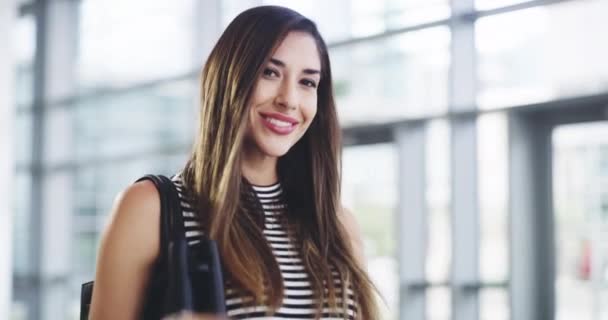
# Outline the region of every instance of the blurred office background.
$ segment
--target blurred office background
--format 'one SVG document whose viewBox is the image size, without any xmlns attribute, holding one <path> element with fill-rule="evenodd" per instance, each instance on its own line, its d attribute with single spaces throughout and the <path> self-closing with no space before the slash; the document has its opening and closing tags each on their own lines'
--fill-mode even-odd
<svg viewBox="0 0 608 320">
<path fill-rule="evenodd" d="M 267 0 L 4 0 L 0 1 L 0 295 L 0 320 L 61 320 L 78 318 L 80 283 L 93 279 L 98 242 L 116 193 L 143 174 L 153 172 L 170 174 L 179 170 L 188 153 L 196 125 L 198 72 L 211 47 L 235 14 L 253 5 L 276 4 L 291 7 L 315 20 L 329 44 L 340 118 L 345 134 L 343 202 L 355 212 L 364 234 L 368 268 L 386 302 L 383 319 L 477 320 L 608 319 L 608 25 L 608 0 Z"/>
</svg>

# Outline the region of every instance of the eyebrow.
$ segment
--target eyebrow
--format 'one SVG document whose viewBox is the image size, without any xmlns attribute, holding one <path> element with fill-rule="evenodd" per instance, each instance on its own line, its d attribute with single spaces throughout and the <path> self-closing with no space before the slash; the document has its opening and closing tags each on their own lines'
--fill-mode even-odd
<svg viewBox="0 0 608 320">
<path fill-rule="evenodd" d="M 271 63 L 283 68 L 286 66 L 284 62 L 280 60 L 275 58 L 271 58 L 270 61 Z M 313 69 L 307 68 L 302 71 L 303 73 L 312 75 L 315 74 L 320 74 L 320 70 Z"/>
</svg>

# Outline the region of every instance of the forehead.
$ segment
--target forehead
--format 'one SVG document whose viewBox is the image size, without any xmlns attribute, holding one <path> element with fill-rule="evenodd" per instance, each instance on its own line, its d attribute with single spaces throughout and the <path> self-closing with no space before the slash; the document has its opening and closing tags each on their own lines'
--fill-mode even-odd
<svg viewBox="0 0 608 320">
<path fill-rule="evenodd" d="M 295 69 L 313 69 L 320 70 L 321 64 L 317 45 L 313 36 L 306 32 L 292 31 L 284 38 L 272 56 L 272 58 L 278 59 L 284 62 L 288 68 Z"/>
</svg>

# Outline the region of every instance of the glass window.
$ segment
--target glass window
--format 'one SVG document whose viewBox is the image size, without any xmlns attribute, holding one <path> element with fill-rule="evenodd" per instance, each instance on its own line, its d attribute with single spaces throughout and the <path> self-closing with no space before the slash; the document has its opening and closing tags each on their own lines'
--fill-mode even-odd
<svg viewBox="0 0 608 320">
<path fill-rule="evenodd" d="M 265 0 L 263 4 L 279 5 L 289 7 L 301 13 L 316 22 L 321 33 L 328 42 L 372 35 L 382 33 L 390 30 L 441 19 L 449 17 L 450 9 L 448 0 L 382 0 L 378 1 L 352 0 L 323 1 L 319 0 L 312 1 L 300 0 Z"/>
<path fill-rule="evenodd" d="M 15 65 L 15 85 L 16 93 L 15 97 L 17 105 L 22 108 L 29 107 L 33 100 L 33 66 L 36 38 L 35 40 L 36 24 L 33 15 L 21 16 L 17 21 L 15 29 L 15 38 L 19 41 L 14 41 L 16 62 Z"/>
<path fill-rule="evenodd" d="M 98 86 L 121 86 L 135 82 L 166 77 L 190 71 L 199 66 L 202 61 L 195 61 L 193 46 L 194 41 L 193 28 L 194 0 L 179 1 L 157 0 L 148 0 L 126 1 L 116 0 L 102 1 L 84 0 L 80 6 L 80 18 L 79 56 L 77 67 L 81 87 L 85 89 Z"/>
<path fill-rule="evenodd" d="M 14 300 L 11 305 L 10 314 L 9 320 L 24 320 L 28 319 L 28 311 L 26 303 L 24 301 L 20 301 Z"/>
<path fill-rule="evenodd" d="M 194 137 L 195 133 L 197 114 L 195 99 L 196 88 L 192 80 L 184 80 L 117 94 L 97 97 L 80 101 L 72 107 L 74 113 L 73 128 L 74 154 L 79 161 L 91 160 L 101 157 L 111 157 L 133 155 L 140 153 L 175 148 L 187 148 Z"/>
<path fill-rule="evenodd" d="M 396 220 L 395 213 L 397 202 L 397 155 L 396 150 L 392 144 L 380 144 L 376 145 L 356 146 L 345 148 L 343 156 L 342 194 L 344 205 L 353 211 L 362 231 L 369 273 L 388 305 L 388 309 L 383 309 L 382 319 L 397 320 L 399 291 L 398 282 L 398 268 L 396 254 L 396 247 L 397 239 L 394 224 Z M 374 163 L 373 167 L 368 164 Z M 385 305 L 381 302 L 381 306 Z"/>
<path fill-rule="evenodd" d="M 479 261 L 481 283 L 507 283 L 509 276 L 509 219 L 507 203 L 508 199 L 508 162 L 507 123 L 505 114 L 501 113 L 482 114 L 477 120 L 478 132 L 478 186 L 480 218 Z M 480 309 L 481 319 L 509 319 L 508 288 L 483 288 L 480 293 Z"/>
<path fill-rule="evenodd" d="M 450 287 L 446 284 L 449 282 L 452 248 L 451 239 L 452 235 L 451 222 L 450 159 L 450 139 L 449 124 L 446 119 L 430 121 L 427 128 L 426 160 L 426 181 L 427 185 L 426 196 L 428 215 L 428 241 L 426 257 L 426 279 L 431 285 L 426 292 L 426 309 L 427 319 L 438 320 L 450 319 L 451 313 L 451 296 Z"/>
<path fill-rule="evenodd" d="M 601 147 L 600 154 L 600 173 L 602 178 L 600 190 L 602 190 L 600 195 L 601 207 L 601 218 L 602 224 L 608 225 L 608 144 Z M 608 284 L 608 263 L 606 266 L 605 280 Z"/>
<path fill-rule="evenodd" d="M 451 319 L 451 315 L 452 311 L 450 305 L 451 307 L 451 294 L 450 287 L 444 286 L 439 286 L 435 287 L 427 288 L 426 297 L 426 320 L 446 320 Z"/>
<path fill-rule="evenodd" d="M 475 6 L 477 10 L 485 10 L 494 9 L 527 2 L 532 2 L 529 0 L 475 0 Z"/>
<path fill-rule="evenodd" d="M 94 232 L 82 232 L 75 235 L 74 247 L 73 251 L 74 255 L 73 267 L 76 272 L 80 274 L 87 274 L 94 275 L 95 267 L 95 263 L 97 248 L 98 234 Z"/>
<path fill-rule="evenodd" d="M 353 20 L 352 11 L 353 1 L 347 0 L 324 1 L 320 0 L 264 0 L 263 3 L 267 5 L 276 5 L 288 7 L 295 10 L 314 21 L 326 42 L 330 43 L 333 41 L 346 39 L 352 37 Z M 376 2 L 370 3 L 373 5 Z"/>
<path fill-rule="evenodd" d="M 31 162 L 32 154 L 32 130 L 33 132 L 32 116 L 31 112 L 27 111 L 17 112 L 13 129 L 15 133 L 13 134 L 15 141 L 14 143 L 16 162 L 19 165 L 26 165 Z"/>
<path fill-rule="evenodd" d="M 95 216 L 99 214 L 104 214 L 104 212 L 98 212 L 98 207 L 101 205 L 98 203 L 99 187 L 99 182 L 101 173 L 98 166 L 92 165 L 90 166 L 85 166 L 77 170 L 74 176 L 74 204 L 75 214 L 81 216 Z"/>
<path fill-rule="evenodd" d="M 603 146 L 602 145 L 600 153 L 601 161 L 600 167 L 601 165 L 602 170 L 608 170 L 608 146 Z"/>
<path fill-rule="evenodd" d="M 479 183 L 480 229 L 480 269 L 482 281 L 497 282 L 508 280 L 509 266 L 508 227 L 509 223 L 507 210 L 508 192 L 508 162 L 507 125 L 505 115 L 501 113 L 481 115 L 478 119 L 478 154 L 479 172 L 478 177 Z"/>
<path fill-rule="evenodd" d="M 42 143 L 44 146 L 44 151 L 42 154 L 42 160 L 46 166 L 55 166 L 64 164 L 71 160 L 72 154 L 72 128 L 71 124 L 74 123 L 74 114 L 68 108 L 48 108 L 44 113 L 44 126 L 42 136 Z"/>
<path fill-rule="evenodd" d="M 133 159 L 110 161 L 112 162 L 86 164 L 78 168 L 75 172 L 74 176 L 75 216 L 96 216 L 103 220 L 110 211 L 117 194 L 137 179 L 148 173 L 161 174 L 170 176 L 182 169 L 187 159 L 188 150 L 168 154 L 150 154 L 134 155 Z M 100 231 L 103 227 L 103 222 L 96 226 Z"/>
<path fill-rule="evenodd" d="M 608 66 L 605 62 L 605 58 L 608 54 L 608 44 L 601 30 L 605 30 L 605 22 L 608 17 L 608 1 L 600 0 L 588 0 L 586 1 L 567 1 L 549 6 L 539 7 L 483 18 L 476 22 L 476 39 L 479 56 L 479 70 L 480 90 L 477 97 L 477 101 L 481 108 L 487 109 L 539 102 L 573 96 L 600 93 L 608 90 Z"/>
<path fill-rule="evenodd" d="M 344 46 L 330 50 L 334 85 L 340 119 L 343 125 L 395 121 L 406 118 L 440 113 L 447 109 L 447 82 L 448 78 L 450 33 L 448 28 L 439 27 L 359 44 Z"/>
<path fill-rule="evenodd" d="M 426 273 L 427 281 L 434 283 L 446 283 L 449 279 L 451 256 L 451 220 L 450 211 L 451 199 L 450 182 L 451 178 L 450 171 L 450 157 L 449 125 L 447 121 L 442 119 L 429 122 L 426 151 L 427 165 L 426 169 L 427 183 L 426 198 L 428 211 L 428 244 L 426 264 Z M 449 308 L 449 304 L 441 307 Z M 436 303 L 432 301 L 428 303 Z"/>
<path fill-rule="evenodd" d="M 221 7 L 222 23 L 222 32 L 237 15 L 243 11 L 249 8 L 260 4 L 262 2 L 259 0 L 222 0 L 220 3 Z"/>
<path fill-rule="evenodd" d="M 18 6 L 24 5 L 33 4 L 33 0 L 17 0 L 16 2 Z"/>
<path fill-rule="evenodd" d="M 601 149 L 608 145 L 608 122 L 571 125 L 558 127 L 553 134 L 554 161 L 553 176 L 553 185 L 555 216 L 556 260 L 556 320 L 574 319 L 589 320 L 604 319 L 608 313 L 607 267 L 608 263 L 608 222 L 602 218 L 602 185 L 606 184 L 608 177 L 601 169 Z"/>
<path fill-rule="evenodd" d="M 13 250 L 12 248 L 13 258 L 13 270 L 16 275 L 25 275 L 32 271 L 30 261 L 30 243 L 29 239 L 30 229 L 30 211 L 31 189 L 32 183 L 29 171 L 24 172 L 18 172 L 15 174 L 14 187 L 14 207 L 12 240 Z"/>
<path fill-rule="evenodd" d="M 388 29 L 392 29 L 415 25 L 437 20 L 449 18 L 450 12 L 450 2 L 446 0 L 385 0 L 385 9 L 384 13 Z M 370 3 L 369 1 L 359 0 L 359 2 L 366 3 Z"/>
<path fill-rule="evenodd" d="M 501 288 L 482 288 L 479 293 L 480 320 L 507 320 L 511 319 L 510 316 L 509 303 L 510 305 L 508 290 Z"/>
</svg>

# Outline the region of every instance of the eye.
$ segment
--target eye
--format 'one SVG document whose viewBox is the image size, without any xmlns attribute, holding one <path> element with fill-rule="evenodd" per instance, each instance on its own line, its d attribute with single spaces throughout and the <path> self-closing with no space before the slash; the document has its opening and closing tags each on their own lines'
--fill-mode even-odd
<svg viewBox="0 0 608 320">
<path fill-rule="evenodd" d="M 304 79 L 300 82 L 304 85 L 308 87 L 315 88 L 317 88 L 317 83 L 311 80 L 307 79 Z"/>
<path fill-rule="evenodd" d="M 273 77 L 278 77 L 279 75 L 279 73 L 275 70 L 271 68 L 266 68 L 265 70 L 264 68 L 263 75 L 266 77 L 272 78 Z"/>
</svg>

